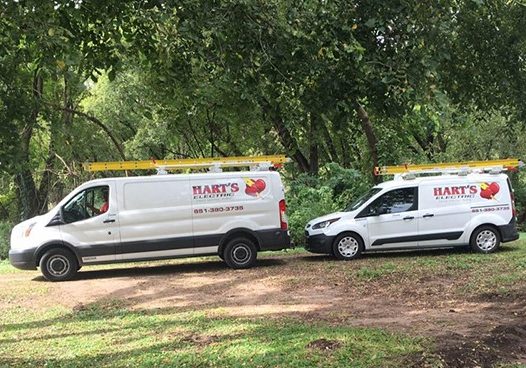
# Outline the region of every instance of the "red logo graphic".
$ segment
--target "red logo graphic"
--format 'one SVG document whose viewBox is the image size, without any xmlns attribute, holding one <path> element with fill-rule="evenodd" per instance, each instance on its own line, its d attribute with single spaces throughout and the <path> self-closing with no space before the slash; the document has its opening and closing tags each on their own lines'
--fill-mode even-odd
<svg viewBox="0 0 526 368">
<path fill-rule="evenodd" d="M 243 179 L 246 185 L 245 193 L 250 196 L 259 197 L 260 193 L 264 191 L 266 187 L 266 182 L 262 179 L 255 179 L 257 180 L 251 179 L 247 178 Z"/>
<path fill-rule="evenodd" d="M 490 183 L 492 184 L 484 183 L 483 182 L 480 186 L 481 189 L 480 196 L 485 199 L 492 200 L 490 199 L 495 199 L 495 195 L 499 192 L 500 188 L 499 184 L 495 182 Z"/>
</svg>

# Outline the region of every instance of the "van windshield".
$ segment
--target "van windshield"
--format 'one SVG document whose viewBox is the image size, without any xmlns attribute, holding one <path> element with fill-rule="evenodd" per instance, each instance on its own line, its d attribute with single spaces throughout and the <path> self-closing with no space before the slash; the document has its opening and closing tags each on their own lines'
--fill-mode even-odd
<svg viewBox="0 0 526 368">
<path fill-rule="evenodd" d="M 357 209 L 363 204 L 366 202 L 376 194 L 382 190 L 381 188 L 374 187 L 370 189 L 370 190 L 360 197 L 346 208 L 345 207 L 344 212 L 349 212 L 353 211 Z"/>
</svg>

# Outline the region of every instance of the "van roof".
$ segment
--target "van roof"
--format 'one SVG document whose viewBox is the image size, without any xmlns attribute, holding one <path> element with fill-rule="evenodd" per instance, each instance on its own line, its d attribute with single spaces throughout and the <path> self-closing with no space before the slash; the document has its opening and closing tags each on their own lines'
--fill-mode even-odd
<svg viewBox="0 0 526 368">
<path fill-rule="evenodd" d="M 179 178 L 185 178 L 204 179 L 214 177 L 221 177 L 225 178 L 238 177 L 252 177 L 250 176 L 258 177 L 272 175 L 280 175 L 275 171 L 237 171 L 233 172 L 204 173 L 175 174 L 157 175 L 130 176 L 128 177 L 117 177 L 94 179 L 84 183 L 83 185 L 101 183 L 107 183 L 111 181 L 155 181 L 160 179 Z"/>
<path fill-rule="evenodd" d="M 416 177 L 413 179 L 398 179 L 386 181 L 379 184 L 375 187 L 384 188 L 413 186 L 425 183 L 438 183 L 443 182 L 452 183 L 459 182 L 457 183 L 474 182 L 488 182 L 507 178 L 507 174 L 500 173 L 498 174 L 488 174 L 448 175 L 439 175 L 420 177 Z"/>
</svg>

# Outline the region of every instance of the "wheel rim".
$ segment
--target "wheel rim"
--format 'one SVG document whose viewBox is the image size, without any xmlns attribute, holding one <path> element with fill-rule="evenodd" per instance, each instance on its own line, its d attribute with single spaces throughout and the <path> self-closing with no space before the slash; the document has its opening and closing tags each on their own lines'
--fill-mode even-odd
<svg viewBox="0 0 526 368">
<path fill-rule="evenodd" d="M 47 263 L 47 267 L 49 272 L 51 275 L 59 277 L 65 275 L 69 271 L 71 266 L 69 261 L 65 256 L 59 255 L 55 255 L 51 257 L 50 257 Z"/>
<path fill-rule="evenodd" d="M 235 246 L 232 251 L 232 258 L 236 263 L 241 265 L 247 263 L 250 259 L 251 253 L 250 249 L 247 245 L 243 244 L 238 244 L 240 245 Z"/>
<path fill-rule="evenodd" d="M 476 242 L 477 246 L 482 250 L 487 251 L 492 250 L 496 245 L 497 241 L 497 237 L 495 233 L 493 231 L 489 230 L 483 230 L 477 235 Z"/>
<path fill-rule="evenodd" d="M 359 248 L 359 244 L 357 240 L 353 237 L 352 236 L 348 236 L 343 238 L 338 242 L 338 250 L 341 255 L 346 258 L 352 257 L 356 255 L 358 252 Z"/>
</svg>

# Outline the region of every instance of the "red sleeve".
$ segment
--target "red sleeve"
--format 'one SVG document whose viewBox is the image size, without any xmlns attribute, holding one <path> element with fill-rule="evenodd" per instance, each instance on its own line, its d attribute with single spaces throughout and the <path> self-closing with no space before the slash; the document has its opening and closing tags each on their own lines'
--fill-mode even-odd
<svg viewBox="0 0 526 368">
<path fill-rule="evenodd" d="M 109 208 L 108 202 L 105 202 L 101 207 L 99 211 L 101 215 L 103 213 L 104 213 L 108 211 L 108 206 Z"/>
</svg>

